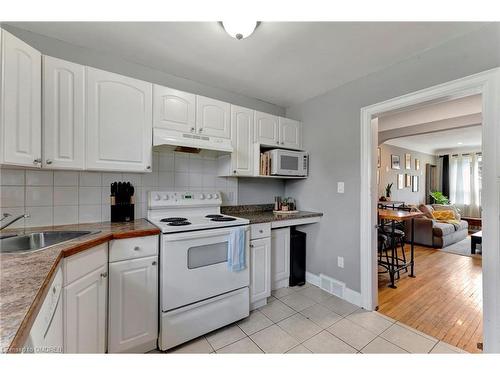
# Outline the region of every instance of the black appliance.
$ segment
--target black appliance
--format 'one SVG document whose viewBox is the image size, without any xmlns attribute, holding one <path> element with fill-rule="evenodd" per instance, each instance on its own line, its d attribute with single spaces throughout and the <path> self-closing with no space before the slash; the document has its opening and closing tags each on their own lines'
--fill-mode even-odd
<svg viewBox="0 0 500 375">
<path fill-rule="evenodd" d="M 300 286 L 305 284 L 306 262 L 306 233 L 298 231 L 294 228 L 291 228 L 290 237 L 290 270 L 289 285 L 294 286 L 298 285 Z"/>
</svg>

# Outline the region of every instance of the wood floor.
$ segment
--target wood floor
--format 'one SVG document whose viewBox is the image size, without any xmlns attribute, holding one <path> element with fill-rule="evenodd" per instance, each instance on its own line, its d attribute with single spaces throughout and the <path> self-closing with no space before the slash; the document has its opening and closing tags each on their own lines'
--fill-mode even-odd
<svg viewBox="0 0 500 375">
<path fill-rule="evenodd" d="M 482 279 L 481 256 L 470 257 L 453 254 L 425 247 L 415 246 L 416 278 L 410 278 L 407 273 L 402 273 L 400 278 L 397 282 L 397 289 L 388 288 L 389 278 L 388 274 L 379 274 L 379 312 L 395 319 L 438 339 L 467 351 L 476 353 L 481 351 L 477 349 L 477 343 L 482 341 Z M 409 258 L 409 245 L 405 249 Z"/>
</svg>

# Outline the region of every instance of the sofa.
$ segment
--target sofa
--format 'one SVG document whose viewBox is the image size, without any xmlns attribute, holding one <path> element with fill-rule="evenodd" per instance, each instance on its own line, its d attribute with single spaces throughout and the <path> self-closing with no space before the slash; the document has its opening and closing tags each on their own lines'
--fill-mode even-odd
<svg viewBox="0 0 500 375">
<path fill-rule="evenodd" d="M 468 222 L 464 220 L 461 220 L 459 213 L 453 206 L 437 205 L 421 205 L 414 209 L 420 211 L 426 216 L 420 218 L 416 218 L 414 224 L 415 231 L 414 238 L 414 243 L 417 244 L 437 248 L 442 248 L 463 240 L 468 236 Z M 435 210 L 453 210 L 456 212 L 456 216 L 459 222 L 456 226 L 450 223 L 442 222 L 436 220 L 432 218 L 432 212 Z M 405 232 L 407 240 L 410 241 L 411 237 L 411 221 L 407 221 L 405 224 Z"/>
</svg>

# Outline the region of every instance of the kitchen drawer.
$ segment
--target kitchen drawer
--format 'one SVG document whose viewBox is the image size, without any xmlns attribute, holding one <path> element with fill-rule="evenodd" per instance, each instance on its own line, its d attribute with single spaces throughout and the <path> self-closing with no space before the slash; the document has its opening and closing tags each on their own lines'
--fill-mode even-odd
<svg viewBox="0 0 500 375">
<path fill-rule="evenodd" d="M 106 243 L 81 252 L 64 259 L 64 286 L 66 286 L 95 270 L 106 265 L 107 270 L 108 256 L 108 244 Z"/>
<path fill-rule="evenodd" d="M 251 238 L 251 240 L 256 239 L 268 237 L 272 236 L 271 235 L 271 227 L 270 223 L 264 223 L 262 224 L 254 224 L 250 226 Z"/>
<path fill-rule="evenodd" d="M 114 262 L 124 260 L 144 257 L 158 255 L 159 236 L 153 236 L 140 237 L 116 240 L 110 241 L 110 262 Z"/>
</svg>

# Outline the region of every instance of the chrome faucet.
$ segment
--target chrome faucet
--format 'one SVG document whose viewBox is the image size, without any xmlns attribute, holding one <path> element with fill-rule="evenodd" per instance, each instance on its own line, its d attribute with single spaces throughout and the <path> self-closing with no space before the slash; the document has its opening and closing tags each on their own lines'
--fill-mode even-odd
<svg viewBox="0 0 500 375">
<path fill-rule="evenodd" d="M 31 216 L 28 214 L 22 214 L 17 216 L 12 219 L 7 223 L 0 226 L 0 230 L 2 230 L 6 228 L 19 220 L 23 218 L 28 218 Z M 0 219 L 0 221 L 2 221 L 8 217 L 12 216 L 12 215 L 8 213 L 4 213 L 2 219 Z"/>
</svg>

